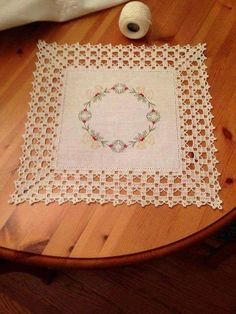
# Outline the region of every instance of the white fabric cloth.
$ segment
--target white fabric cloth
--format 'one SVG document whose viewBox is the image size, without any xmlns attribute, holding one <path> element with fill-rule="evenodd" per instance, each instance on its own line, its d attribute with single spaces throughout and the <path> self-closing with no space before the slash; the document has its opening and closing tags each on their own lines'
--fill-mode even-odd
<svg viewBox="0 0 236 314">
<path fill-rule="evenodd" d="M 36 21 L 59 21 L 57 22 L 65 21 L 96 11 L 97 11 L 126 2 L 128 0 L 0 0 L 0 30 L 1 30 L 29 23 Z"/>
<path fill-rule="evenodd" d="M 169 171 L 180 172 L 180 142 L 178 136 L 180 131 L 177 122 L 177 102 L 175 94 L 176 76 L 173 70 L 147 70 L 123 69 L 119 70 L 107 69 L 82 69 L 69 68 L 66 75 L 66 91 L 64 97 L 63 112 L 57 156 L 57 169 L 61 170 L 94 169 L 154 169 L 165 173 Z M 92 138 L 92 130 L 97 138 Z"/>
<path fill-rule="evenodd" d="M 185 206 L 192 204 L 199 206 L 208 204 L 215 208 L 221 208 L 221 201 L 218 193 L 220 189 L 216 164 L 215 149 L 209 89 L 204 54 L 205 46 L 200 44 L 196 46 L 172 46 L 96 45 L 86 44 L 62 45 L 39 42 L 38 60 L 24 139 L 23 153 L 16 183 L 16 192 L 12 195 L 11 202 L 17 204 L 26 201 L 33 203 L 38 201 L 63 203 L 68 201 L 76 203 L 81 201 L 118 204 L 125 203 L 129 205 L 137 203 L 143 206 L 152 204 L 156 206 L 166 204 L 171 207 L 177 204 Z"/>
</svg>

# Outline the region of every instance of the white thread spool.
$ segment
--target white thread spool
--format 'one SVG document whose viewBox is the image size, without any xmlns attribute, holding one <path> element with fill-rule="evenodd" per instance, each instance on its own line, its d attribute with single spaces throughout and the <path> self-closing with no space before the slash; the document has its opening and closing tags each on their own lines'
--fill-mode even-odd
<svg viewBox="0 0 236 314">
<path fill-rule="evenodd" d="M 138 39 L 144 37 L 147 33 L 149 29 L 151 22 L 151 12 L 148 6 L 143 3 L 139 1 L 131 1 L 124 6 L 121 12 L 119 20 L 119 27 L 122 34 L 127 37 L 131 39 Z"/>
</svg>

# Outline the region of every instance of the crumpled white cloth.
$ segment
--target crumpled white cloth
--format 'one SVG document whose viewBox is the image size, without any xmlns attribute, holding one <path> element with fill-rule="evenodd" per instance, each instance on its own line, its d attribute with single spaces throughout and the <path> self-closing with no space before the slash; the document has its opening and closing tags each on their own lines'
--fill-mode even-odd
<svg viewBox="0 0 236 314">
<path fill-rule="evenodd" d="M 97 11 L 126 2 L 128 0 L 0 0 L 0 30 L 1 30 L 29 23 L 36 21 L 59 21 L 57 22 L 65 21 L 96 11 Z"/>
</svg>

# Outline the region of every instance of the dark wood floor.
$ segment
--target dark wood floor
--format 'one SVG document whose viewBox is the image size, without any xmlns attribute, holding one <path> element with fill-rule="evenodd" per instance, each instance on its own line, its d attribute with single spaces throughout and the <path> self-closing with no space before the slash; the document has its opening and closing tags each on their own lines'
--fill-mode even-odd
<svg viewBox="0 0 236 314">
<path fill-rule="evenodd" d="M 64 271 L 59 273 L 55 280 L 49 285 L 44 284 L 40 279 L 28 274 L 18 273 L 5 274 L 0 276 L 0 314 L 22 313 L 49 314 L 61 313 L 78 314 L 113 314 L 117 313 L 148 314 L 173 314 L 177 313 L 190 314 L 236 314 L 236 308 L 236 256 L 231 257 L 216 267 L 205 264 L 202 259 L 205 253 L 205 245 L 201 244 L 177 254 L 142 264 L 113 269 L 97 270 Z"/>
</svg>

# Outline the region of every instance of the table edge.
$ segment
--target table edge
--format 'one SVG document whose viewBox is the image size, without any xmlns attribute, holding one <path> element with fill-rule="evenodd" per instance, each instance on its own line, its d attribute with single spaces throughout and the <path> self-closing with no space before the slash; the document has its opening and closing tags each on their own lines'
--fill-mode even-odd
<svg viewBox="0 0 236 314">
<path fill-rule="evenodd" d="M 236 206 L 231 211 L 224 215 L 223 217 L 204 228 L 200 230 L 196 233 L 188 236 L 177 241 L 160 247 L 141 252 L 133 253 L 125 255 L 108 257 L 90 258 L 75 258 L 51 256 L 47 255 L 42 255 L 10 249 L 8 248 L 0 247 L 0 258 L 19 263 L 43 267 L 60 268 L 98 268 L 120 266 L 146 261 L 156 257 L 160 257 L 169 254 L 186 247 L 205 238 L 236 218 Z"/>
</svg>

